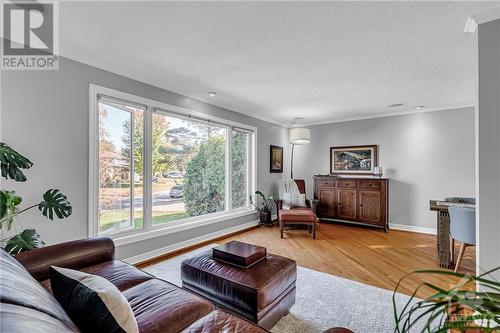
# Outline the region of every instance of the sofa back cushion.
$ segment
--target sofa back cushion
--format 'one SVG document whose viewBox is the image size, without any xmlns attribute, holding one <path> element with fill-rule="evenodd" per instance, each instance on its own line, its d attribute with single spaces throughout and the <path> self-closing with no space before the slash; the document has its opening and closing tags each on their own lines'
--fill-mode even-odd
<svg viewBox="0 0 500 333">
<path fill-rule="evenodd" d="M 2 305 L 9 304 L 31 309 L 30 313 L 34 313 L 39 312 L 43 314 L 39 316 L 60 322 L 55 325 L 66 327 L 69 332 L 79 331 L 74 324 L 53 296 L 32 277 L 25 268 L 10 255 L 1 248 L 0 253 L 0 314 L 3 322 L 11 313 L 6 311 L 10 308 Z M 35 316 L 30 316 L 25 319 L 30 320 L 30 318 L 38 318 Z M 36 321 L 31 324 L 36 327 Z"/>
</svg>

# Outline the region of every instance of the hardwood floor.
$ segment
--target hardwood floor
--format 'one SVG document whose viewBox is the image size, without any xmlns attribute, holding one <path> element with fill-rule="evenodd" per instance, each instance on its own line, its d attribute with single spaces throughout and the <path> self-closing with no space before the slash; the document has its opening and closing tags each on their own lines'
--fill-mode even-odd
<svg viewBox="0 0 500 333">
<path fill-rule="evenodd" d="M 285 256 L 296 260 L 298 265 L 304 267 L 331 274 L 386 289 L 393 290 L 401 277 L 412 271 L 422 269 L 439 269 L 437 257 L 436 236 L 395 230 L 390 230 L 386 233 L 378 229 L 350 226 L 338 224 L 320 223 L 317 229 L 316 240 L 311 239 L 306 230 L 292 230 L 285 232 L 285 239 L 280 239 L 278 227 L 269 228 L 263 227 L 258 228 L 215 241 L 220 244 L 233 240 L 251 243 L 266 247 L 269 252 Z M 473 274 L 475 266 L 474 260 L 475 256 L 474 247 L 468 247 L 459 272 L 469 272 Z M 412 276 L 404 281 L 399 291 L 410 295 L 421 281 L 421 277 Z M 424 280 L 440 287 L 448 288 L 455 282 L 448 278 L 427 275 Z M 428 293 L 423 291 L 417 295 L 423 297 Z"/>
</svg>

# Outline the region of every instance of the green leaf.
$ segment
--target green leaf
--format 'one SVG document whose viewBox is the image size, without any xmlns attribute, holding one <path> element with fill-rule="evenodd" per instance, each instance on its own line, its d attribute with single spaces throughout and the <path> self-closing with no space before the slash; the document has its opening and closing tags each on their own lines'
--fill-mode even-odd
<svg viewBox="0 0 500 333">
<path fill-rule="evenodd" d="M 494 278 L 488 278 L 486 274 L 477 276 L 438 270 L 420 270 L 405 275 L 398 283 L 393 295 L 393 305 L 396 327 L 395 332 L 402 333 L 414 332 L 414 326 L 418 323 L 424 324 L 425 328 L 420 332 L 448 332 L 450 328 L 464 329 L 466 323 L 468 328 L 476 327 L 475 319 L 482 319 L 484 324 L 495 323 L 500 325 L 500 294 L 496 293 L 499 283 Z M 406 305 L 399 312 L 396 306 L 395 295 L 402 281 L 414 274 L 439 275 L 447 277 L 451 276 L 462 279 L 460 283 L 447 290 L 426 282 L 420 283 L 412 294 Z M 434 294 L 418 302 L 415 297 L 419 289 L 424 286 L 433 290 Z M 478 282 L 488 288 L 488 293 L 471 289 L 470 284 L 474 285 Z M 493 330 L 481 326 L 481 332 L 489 332 Z M 500 269 L 498 267 L 486 273 L 491 274 Z M 466 309 L 465 313 L 458 309 Z M 474 315 L 465 315 L 471 313 Z"/>
<path fill-rule="evenodd" d="M 54 213 L 60 219 L 65 218 L 71 215 L 72 211 L 72 207 L 66 196 L 57 189 L 49 189 L 44 193 L 43 197 L 44 201 L 41 202 L 38 207 L 42 214 L 52 220 L 54 219 Z"/>
<path fill-rule="evenodd" d="M 6 218 L 7 224 L 8 226 L 8 230 L 10 230 L 12 225 L 14 216 L 17 212 L 17 206 L 22 202 L 22 198 L 16 195 L 14 191 L 0 191 L 0 219 Z M 0 222 L 0 229 L 2 225 Z"/>
<path fill-rule="evenodd" d="M 28 169 L 34 164 L 5 143 L 0 142 L 0 162 L 1 176 L 7 179 L 12 179 L 16 181 L 22 182 L 26 181 L 26 177 L 20 169 Z"/>
<path fill-rule="evenodd" d="M 37 248 L 43 247 L 46 244 L 42 241 L 40 236 L 35 229 L 27 229 L 9 239 L 6 243 L 5 249 L 8 253 L 12 254 L 16 254 L 22 252 L 31 250 Z"/>
<path fill-rule="evenodd" d="M 264 201 L 266 201 L 265 195 L 260 191 L 256 191 L 255 194 L 259 196 Z"/>
</svg>

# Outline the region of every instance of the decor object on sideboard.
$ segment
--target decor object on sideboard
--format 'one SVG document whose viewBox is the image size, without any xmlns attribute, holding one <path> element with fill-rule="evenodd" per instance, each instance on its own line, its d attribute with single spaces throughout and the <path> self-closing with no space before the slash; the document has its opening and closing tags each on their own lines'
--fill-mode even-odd
<svg viewBox="0 0 500 333">
<path fill-rule="evenodd" d="M 379 166 L 375 166 L 374 168 L 374 172 L 373 174 L 375 177 L 382 178 L 383 172 L 383 168 Z"/>
<path fill-rule="evenodd" d="M 290 179 L 293 179 L 293 165 L 294 149 L 295 145 L 306 145 L 310 143 L 311 141 L 311 134 L 310 129 L 306 128 L 302 128 L 296 127 L 298 128 L 291 128 L 289 131 L 289 141 L 292 145 L 291 156 L 291 158 Z"/>
<path fill-rule="evenodd" d="M 273 199 L 273 196 L 266 197 L 263 192 L 259 191 L 255 191 L 256 198 L 255 203 L 252 196 L 250 196 L 250 204 L 255 207 L 255 208 L 260 214 L 260 224 L 267 226 L 272 226 L 271 213 L 271 208 L 269 204 Z"/>
<path fill-rule="evenodd" d="M 421 332 L 493 332 L 498 332 L 500 325 L 500 282 L 493 278 L 493 273 L 500 270 L 499 267 L 478 276 L 438 270 L 420 270 L 405 275 L 398 283 L 394 291 L 393 300 L 394 315 L 396 326 L 395 332 L 400 333 L 414 332 L 416 327 L 426 327 Z M 397 290 L 403 280 L 409 278 L 415 279 L 415 275 L 424 275 L 417 278 L 420 283 L 405 306 L 401 309 L 397 309 L 396 300 Z M 425 281 L 425 276 L 434 275 L 441 276 L 447 280 L 454 280 L 457 284 L 451 283 L 450 289 L 443 289 Z M 429 288 L 431 296 L 421 300 L 415 298 L 416 293 L 423 288 Z"/>
<path fill-rule="evenodd" d="M 272 145 L 270 147 L 270 172 L 273 173 L 282 173 L 283 171 L 283 147 Z"/>
<path fill-rule="evenodd" d="M 66 196 L 57 189 L 49 189 L 43 195 L 43 200 L 39 203 L 32 205 L 20 210 L 17 206 L 22 202 L 22 198 L 16 195 L 15 191 L 0 190 L 0 229 L 6 222 L 7 230 L 11 230 L 14 222 L 15 217 L 24 212 L 33 208 L 38 207 L 42 214 L 51 220 L 56 216 L 60 219 L 70 216 L 72 212 L 72 207 Z M 26 181 L 26 177 L 21 169 L 29 169 L 33 163 L 6 144 L 0 142 L 0 164 L 2 177 L 20 182 Z M 2 240 L 5 244 L 5 250 L 11 254 L 15 254 L 21 252 L 45 246 L 35 229 L 26 229 L 20 233 Z"/>
<path fill-rule="evenodd" d="M 354 146 L 332 147 L 330 149 L 330 174 L 361 174 L 370 175 L 374 174 L 374 167 L 378 166 L 378 145 L 367 145 L 365 146 Z"/>
<path fill-rule="evenodd" d="M 326 175 L 316 175 L 314 178 L 314 199 L 318 200 L 316 211 L 317 216 L 323 221 L 332 221 L 339 220 L 348 222 L 349 221 L 365 224 L 369 226 L 380 227 L 387 231 L 388 227 L 388 197 L 389 180 L 382 178 L 339 177 Z"/>
</svg>

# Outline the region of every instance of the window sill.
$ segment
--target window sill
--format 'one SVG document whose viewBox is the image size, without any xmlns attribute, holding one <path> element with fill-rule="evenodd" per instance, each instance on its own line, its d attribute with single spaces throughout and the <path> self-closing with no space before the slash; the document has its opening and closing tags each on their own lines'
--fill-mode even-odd
<svg viewBox="0 0 500 333">
<path fill-rule="evenodd" d="M 178 224 L 152 230 L 131 235 L 123 236 L 119 236 L 115 238 L 111 235 L 116 246 L 121 246 L 142 241 L 149 239 L 154 238 L 187 230 L 204 226 L 221 222 L 232 219 L 256 214 L 256 211 L 252 209 L 247 209 L 242 211 L 230 213 L 222 215 L 197 219 Z"/>
</svg>

